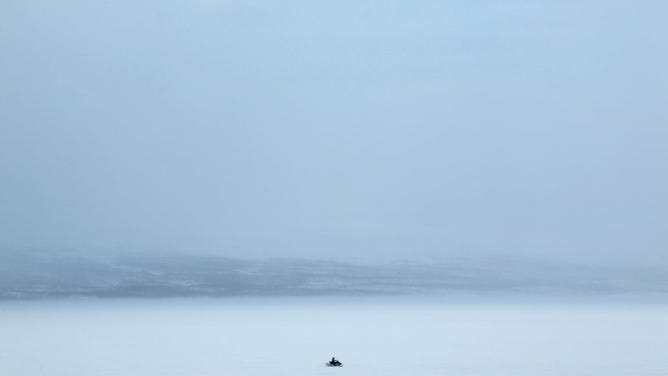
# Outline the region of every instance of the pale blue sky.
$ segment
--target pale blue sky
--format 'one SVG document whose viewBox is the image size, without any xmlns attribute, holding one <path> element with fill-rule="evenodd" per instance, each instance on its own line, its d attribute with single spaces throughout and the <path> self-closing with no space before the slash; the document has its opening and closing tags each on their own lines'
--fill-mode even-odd
<svg viewBox="0 0 668 376">
<path fill-rule="evenodd" d="M 524 1 L 283 1 L 191 0 L 87 1 L 5 0 L 0 3 L 0 249 L 71 249 L 99 252 L 136 250 L 215 253 L 228 256 L 285 256 L 393 258 L 430 258 L 466 253 L 526 254 L 573 260 L 668 262 L 668 4 L 664 1 Z"/>
</svg>

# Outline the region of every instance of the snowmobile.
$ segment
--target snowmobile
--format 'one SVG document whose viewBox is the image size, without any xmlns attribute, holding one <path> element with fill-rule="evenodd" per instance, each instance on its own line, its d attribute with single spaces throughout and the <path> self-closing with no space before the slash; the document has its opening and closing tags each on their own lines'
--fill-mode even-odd
<svg viewBox="0 0 668 376">
<path fill-rule="evenodd" d="M 333 358 L 333 359 L 326 363 L 326 366 L 333 367 L 342 367 L 343 365 L 340 361 Z"/>
</svg>

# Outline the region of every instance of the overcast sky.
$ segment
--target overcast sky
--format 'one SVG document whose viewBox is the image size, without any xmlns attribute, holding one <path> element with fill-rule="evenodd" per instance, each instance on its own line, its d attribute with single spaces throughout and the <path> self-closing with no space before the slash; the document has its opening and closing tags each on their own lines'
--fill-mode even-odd
<svg viewBox="0 0 668 376">
<path fill-rule="evenodd" d="M 585 260 L 668 262 L 668 2 L 627 0 L 485 0 L 391 1 L 139 0 L 93 1 L 7 0 L 0 1 L 0 248 L 44 250 L 194 252 L 253 257 L 293 256 L 390 259 L 490 253 Z"/>
</svg>

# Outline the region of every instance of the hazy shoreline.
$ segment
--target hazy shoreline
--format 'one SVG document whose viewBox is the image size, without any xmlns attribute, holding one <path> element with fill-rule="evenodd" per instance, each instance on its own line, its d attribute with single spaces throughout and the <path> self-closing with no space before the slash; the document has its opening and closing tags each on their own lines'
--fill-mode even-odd
<svg viewBox="0 0 668 376">
<path fill-rule="evenodd" d="M 17 300 L 79 298 L 116 298 L 249 297 L 386 296 L 405 296 L 416 295 L 437 296 L 458 295 L 581 296 L 643 294 L 668 294 L 668 276 L 661 269 L 610 267 L 597 267 L 549 262 L 518 258 L 499 258 L 490 260 L 462 259 L 439 263 L 385 264 L 359 264 L 303 259 L 246 260 L 215 257 L 130 255 L 104 259 L 72 255 L 62 256 L 50 254 L 0 254 L 0 300 Z"/>
</svg>

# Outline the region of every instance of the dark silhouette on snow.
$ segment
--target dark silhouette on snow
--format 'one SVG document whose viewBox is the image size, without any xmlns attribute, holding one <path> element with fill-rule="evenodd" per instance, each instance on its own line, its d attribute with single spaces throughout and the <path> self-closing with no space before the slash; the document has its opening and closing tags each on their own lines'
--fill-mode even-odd
<svg viewBox="0 0 668 376">
<path fill-rule="evenodd" d="M 330 361 L 326 364 L 329 366 L 343 366 L 343 365 L 340 361 L 335 359 L 335 357 L 332 357 L 331 361 Z"/>
</svg>

